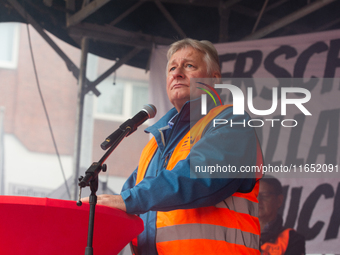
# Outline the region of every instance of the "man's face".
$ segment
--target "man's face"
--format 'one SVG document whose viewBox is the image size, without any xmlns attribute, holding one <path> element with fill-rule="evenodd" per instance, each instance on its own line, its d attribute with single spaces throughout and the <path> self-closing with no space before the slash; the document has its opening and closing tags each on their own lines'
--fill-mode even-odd
<svg viewBox="0 0 340 255">
<path fill-rule="evenodd" d="M 204 54 L 198 50 L 188 47 L 179 50 L 173 54 L 169 61 L 167 73 L 167 92 L 170 102 L 174 105 L 178 112 L 179 112 L 185 102 L 190 100 L 190 78 L 208 78 L 207 66 L 204 60 Z M 192 98 L 197 97 L 203 92 L 200 89 L 196 89 Z"/>
<path fill-rule="evenodd" d="M 283 195 L 276 195 L 273 187 L 267 183 L 263 181 L 260 181 L 259 196 L 258 195 L 259 205 L 259 217 L 260 221 L 267 222 L 274 220 L 276 218 L 277 212 L 281 205 L 282 205 L 283 199 Z"/>
</svg>

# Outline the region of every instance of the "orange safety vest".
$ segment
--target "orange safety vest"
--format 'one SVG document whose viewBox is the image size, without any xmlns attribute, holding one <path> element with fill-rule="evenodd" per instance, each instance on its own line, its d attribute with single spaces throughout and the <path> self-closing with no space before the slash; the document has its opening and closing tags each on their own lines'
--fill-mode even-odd
<svg viewBox="0 0 340 255">
<path fill-rule="evenodd" d="M 287 249 L 289 241 L 289 233 L 292 229 L 289 228 L 281 232 L 274 243 L 267 242 L 262 245 L 261 244 L 262 255 L 284 255 Z"/>
<path fill-rule="evenodd" d="M 156 236 L 156 246 L 158 254 L 184 254 L 188 255 L 193 254 L 231 254 L 260 254 L 259 248 L 260 228 L 259 221 L 257 217 L 258 211 L 258 202 L 257 198 L 259 186 L 257 181 L 252 191 L 248 193 L 243 193 L 237 192 L 223 201 L 214 206 L 204 207 L 193 209 L 182 209 L 165 212 L 158 211 L 156 222 L 157 231 Z M 190 138 L 196 143 L 200 138 L 205 128 L 212 120 L 215 116 L 231 105 L 225 105 L 214 108 L 204 117 L 197 122 L 194 126 L 182 139 L 175 148 L 168 163 L 166 169 L 171 171 L 180 160 L 184 160 L 190 154 L 190 147 L 194 145 L 187 146 L 190 142 Z M 143 150 L 139 163 L 136 181 L 136 185 L 143 180 L 149 164 L 158 146 L 154 136 Z M 257 166 L 263 163 L 261 150 L 257 141 Z M 136 246 L 136 239 L 132 242 Z"/>
</svg>

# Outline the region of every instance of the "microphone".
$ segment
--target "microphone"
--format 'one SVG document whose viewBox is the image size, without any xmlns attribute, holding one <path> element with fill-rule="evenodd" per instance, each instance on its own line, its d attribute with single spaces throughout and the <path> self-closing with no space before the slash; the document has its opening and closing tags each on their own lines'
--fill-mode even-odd
<svg viewBox="0 0 340 255">
<path fill-rule="evenodd" d="M 118 129 L 109 136 L 106 139 L 101 145 L 101 148 L 104 150 L 108 149 L 124 132 L 128 132 L 126 136 L 128 136 L 138 129 L 137 128 L 147 120 L 147 119 L 155 117 L 157 111 L 155 106 L 151 104 L 146 104 L 148 105 L 144 105 L 142 110 L 135 115 L 132 119 L 129 119 L 122 124 Z"/>
</svg>

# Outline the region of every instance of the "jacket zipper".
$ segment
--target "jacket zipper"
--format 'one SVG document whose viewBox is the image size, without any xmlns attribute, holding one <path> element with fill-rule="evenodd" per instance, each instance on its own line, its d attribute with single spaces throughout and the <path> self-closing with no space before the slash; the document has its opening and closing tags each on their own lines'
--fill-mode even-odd
<svg viewBox="0 0 340 255">
<path fill-rule="evenodd" d="M 163 168 L 166 168 L 167 165 L 169 160 L 172 153 L 173 152 L 171 152 L 166 155 L 165 160 L 163 164 Z M 165 149 L 168 142 L 169 142 L 173 132 L 173 128 L 171 128 L 171 130 L 166 142 L 165 142 L 164 147 Z M 156 226 L 155 227 L 155 238 L 156 238 L 157 234 L 157 226 Z M 177 116 L 177 118 L 173 126 L 178 122 L 179 116 Z M 156 177 L 158 174 L 158 169 L 160 168 L 157 168 L 156 173 Z M 162 152 L 160 155 L 160 159 L 162 158 L 163 154 Z M 156 246 L 155 250 L 158 255 L 157 247 L 156 245 L 155 245 Z M 147 221 L 148 223 L 149 214 L 147 216 Z M 156 220 L 157 222 L 157 212 L 156 214 Z M 156 240 L 155 239 L 155 244 L 157 243 L 156 242 Z M 156 225 L 156 221 L 155 223 L 155 225 Z M 148 250 L 147 252 L 149 252 Z M 148 236 L 147 237 L 148 239 Z"/>
<path fill-rule="evenodd" d="M 166 168 L 170 157 L 170 154 L 167 154 L 165 158 L 165 160 L 163 164 L 163 168 Z"/>
</svg>

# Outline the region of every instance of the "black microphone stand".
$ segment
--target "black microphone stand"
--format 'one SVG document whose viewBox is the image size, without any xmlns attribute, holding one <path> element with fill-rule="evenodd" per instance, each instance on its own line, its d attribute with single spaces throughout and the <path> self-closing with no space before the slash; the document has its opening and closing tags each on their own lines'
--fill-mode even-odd
<svg viewBox="0 0 340 255">
<path fill-rule="evenodd" d="M 102 157 L 98 162 L 93 162 L 89 169 L 85 173 L 85 177 L 80 176 L 78 185 L 80 186 L 79 193 L 79 198 L 77 203 L 78 207 L 82 205 L 81 198 L 81 189 L 87 186 L 90 186 L 91 192 L 89 199 L 90 209 L 89 214 L 88 237 L 87 242 L 87 246 L 85 250 L 85 255 L 93 255 L 93 246 L 92 248 L 93 236 L 94 224 L 95 208 L 97 203 L 97 199 L 96 192 L 98 189 L 98 175 L 101 170 L 105 173 L 107 169 L 106 164 L 103 164 L 113 151 L 119 144 L 129 133 L 132 129 L 128 126 L 121 133 Z"/>
</svg>

